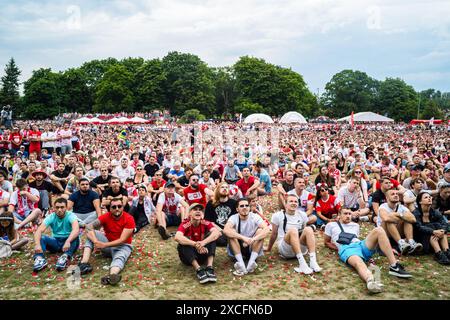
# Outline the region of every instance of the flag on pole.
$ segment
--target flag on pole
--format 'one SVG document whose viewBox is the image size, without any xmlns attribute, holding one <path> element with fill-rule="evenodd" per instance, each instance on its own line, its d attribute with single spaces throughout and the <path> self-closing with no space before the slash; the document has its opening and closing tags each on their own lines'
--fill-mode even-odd
<svg viewBox="0 0 450 320">
<path fill-rule="evenodd" d="M 352 111 L 350 119 L 350 123 L 352 128 L 354 127 L 354 112 Z"/>
<path fill-rule="evenodd" d="M 432 125 L 434 124 L 434 117 L 433 117 L 429 120 L 429 124 Z"/>
</svg>

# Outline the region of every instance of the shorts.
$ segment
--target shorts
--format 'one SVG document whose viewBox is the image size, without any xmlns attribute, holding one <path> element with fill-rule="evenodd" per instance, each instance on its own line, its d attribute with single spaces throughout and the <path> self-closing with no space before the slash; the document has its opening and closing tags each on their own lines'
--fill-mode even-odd
<svg viewBox="0 0 450 320">
<path fill-rule="evenodd" d="M 26 210 L 23 216 L 20 215 L 16 212 L 13 213 L 14 217 L 16 217 L 18 220 L 23 221 L 30 215 L 32 211 L 30 210 L 27 211 Z"/>
<path fill-rule="evenodd" d="M 293 251 L 292 246 L 286 243 L 284 239 L 283 239 L 278 242 L 278 249 L 279 253 L 282 257 L 286 259 L 295 258 L 296 256 L 295 252 Z M 308 251 L 308 250 L 307 246 L 300 244 L 302 254 L 305 255 Z"/>
<path fill-rule="evenodd" d="M 252 251 L 251 251 L 249 246 L 244 247 L 242 241 L 239 241 L 241 253 L 244 259 L 249 259 L 251 255 Z M 234 258 L 235 258 L 235 256 L 230 246 L 228 244 L 227 249 L 227 253 L 229 257 Z M 260 251 L 258 254 L 258 258 L 264 255 L 262 247 Z"/>
<path fill-rule="evenodd" d="M 166 214 L 166 225 L 167 227 L 172 226 L 179 226 L 181 223 L 181 217 L 175 214 Z"/>
<path fill-rule="evenodd" d="M 366 245 L 366 240 L 364 240 L 359 242 L 348 244 L 350 245 L 341 245 L 339 249 L 339 255 L 341 260 L 345 263 L 347 263 L 348 259 L 352 256 L 356 255 L 363 259 L 365 262 L 369 260 L 376 252 L 376 250 L 370 250 Z"/>
</svg>

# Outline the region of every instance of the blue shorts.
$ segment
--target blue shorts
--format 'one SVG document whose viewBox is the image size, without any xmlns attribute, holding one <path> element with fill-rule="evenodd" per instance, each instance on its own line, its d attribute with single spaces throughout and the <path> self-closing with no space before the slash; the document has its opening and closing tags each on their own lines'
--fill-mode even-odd
<svg viewBox="0 0 450 320">
<path fill-rule="evenodd" d="M 348 259 L 352 256 L 356 255 L 363 259 L 364 261 L 368 261 L 376 252 L 376 250 L 370 250 L 366 245 L 366 240 L 364 240 L 359 242 L 348 244 L 350 245 L 341 245 L 339 251 L 339 255 L 341 260 L 345 263 L 347 263 Z"/>
<path fill-rule="evenodd" d="M 13 212 L 14 218 L 15 216 L 18 220 L 23 221 L 30 215 L 32 211 L 25 211 L 23 216 L 19 215 L 17 212 Z"/>
<path fill-rule="evenodd" d="M 175 214 L 166 214 L 166 225 L 167 227 L 172 226 L 179 226 L 181 223 L 181 217 Z"/>
</svg>

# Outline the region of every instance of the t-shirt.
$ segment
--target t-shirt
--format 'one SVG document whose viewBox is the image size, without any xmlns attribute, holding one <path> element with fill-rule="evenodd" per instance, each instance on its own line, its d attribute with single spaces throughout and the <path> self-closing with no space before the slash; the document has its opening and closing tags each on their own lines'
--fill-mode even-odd
<svg viewBox="0 0 450 320">
<path fill-rule="evenodd" d="M 16 211 L 23 207 L 24 212 L 31 211 L 37 208 L 38 208 L 39 199 L 37 202 L 31 202 L 27 197 L 22 195 L 18 196 L 18 190 L 17 190 L 12 193 L 9 203 L 9 205 L 13 205 L 16 207 Z M 33 195 L 39 198 L 40 198 L 40 196 L 39 191 L 33 188 L 29 188 L 29 192 Z M 20 200 L 22 204 L 20 207 L 19 202 Z M 21 214 L 20 212 L 17 213 Z"/>
<path fill-rule="evenodd" d="M 107 184 L 109 185 L 110 180 L 112 176 L 110 175 L 109 174 L 105 180 L 105 177 L 104 179 L 101 175 L 93 179 L 93 182 L 97 185 L 102 185 Z"/>
<path fill-rule="evenodd" d="M 165 193 L 161 193 L 159 197 L 158 196 L 158 200 L 157 204 L 163 204 L 163 206 L 162 211 L 167 214 L 176 214 L 177 212 L 178 205 L 179 205 L 182 199 L 182 198 L 179 194 L 175 193 L 173 197 L 167 198 Z"/>
<path fill-rule="evenodd" d="M 299 201 L 299 205 L 302 210 L 306 212 L 307 210 L 308 205 L 313 205 L 315 196 L 311 193 L 305 190 L 302 190 L 302 192 L 300 196 L 299 196 L 294 188 L 290 191 L 287 193 L 290 195 L 294 195 L 298 197 Z"/>
<path fill-rule="evenodd" d="M 135 171 L 133 167 L 129 166 L 125 168 L 121 167 L 123 166 L 119 166 L 114 170 L 113 174 L 117 176 L 122 181 L 120 182 L 125 183 L 126 179 L 129 178 L 133 178 L 135 174 Z"/>
<path fill-rule="evenodd" d="M 178 179 L 177 180 L 177 181 L 181 186 L 185 188 L 186 187 L 189 185 L 189 179 L 185 176 L 183 176 Z"/>
<path fill-rule="evenodd" d="M 234 165 L 231 167 L 227 165 L 224 169 L 225 173 L 225 179 L 230 180 L 235 180 L 239 179 L 238 174 L 240 171 L 238 166 L 236 165 Z"/>
<path fill-rule="evenodd" d="M 14 192 L 13 191 L 13 186 L 11 182 L 6 180 L 4 180 L 0 187 L 2 189 L 10 193 Z"/>
<path fill-rule="evenodd" d="M 209 221 L 205 220 L 201 220 L 200 224 L 198 226 L 194 226 L 191 222 L 190 219 L 185 219 L 179 226 L 177 231 L 182 232 L 184 236 L 188 238 L 193 241 L 201 241 L 205 239 L 205 235 L 215 226 Z"/>
<path fill-rule="evenodd" d="M 386 196 L 382 190 L 380 189 L 377 190 L 377 191 L 373 193 L 372 198 L 372 203 L 377 203 L 381 205 L 382 204 L 387 202 L 386 197 Z"/>
<path fill-rule="evenodd" d="M 152 177 L 154 176 L 156 172 L 160 169 L 160 167 L 158 163 L 153 164 L 155 165 L 147 164 L 145 165 L 144 169 L 146 172 L 147 176 Z"/>
<path fill-rule="evenodd" d="M 18 132 L 16 133 L 11 133 L 9 139 L 11 142 L 13 148 L 18 149 L 19 147 L 22 142 L 22 135 Z"/>
<path fill-rule="evenodd" d="M 355 189 L 355 191 L 354 192 L 350 192 L 347 187 L 344 187 L 339 190 L 338 194 L 338 198 L 340 202 L 342 202 L 345 207 L 350 208 L 356 208 L 358 205 L 358 200 L 361 196 L 361 192 L 359 189 Z"/>
<path fill-rule="evenodd" d="M 152 186 L 154 190 L 158 190 L 166 184 L 166 181 L 164 180 L 162 180 L 159 182 L 155 180 L 154 179 L 151 183 L 151 187 Z"/>
<path fill-rule="evenodd" d="M 73 212 L 81 214 L 86 214 L 95 211 L 95 208 L 93 204 L 93 201 L 99 199 L 99 195 L 95 192 L 91 190 L 87 190 L 89 191 L 85 194 L 81 193 L 81 191 L 78 191 L 70 195 L 69 200 L 73 202 L 74 203 L 73 208 Z"/>
<path fill-rule="evenodd" d="M 43 141 L 42 143 L 42 147 L 45 148 L 52 148 L 56 149 L 57 145 L 56 140 L 51 140 L 53 141 Z M 54 132 L 44 132 L 43 134 L 42 132 L 41 138 L 42 140 L 49 139 L 55 139 L 56 137 L 56 133 Z"/>
<path fill-rule="evenodd" d="M 241 191 L 244 196 L 247 192 L 249 188 L 250 189 L 253 185 L 255 181 L 255 177 L 251 176 L 250 176 L 248 180 L 248 182 L 245 182 L 244 178 L 243 178 L 236 182 L 236 186 L 238 186 Z"/>
<path fill-rule="evenodd" d="M 331 195 L 330 194 L 327 201 L 323 201 L 321 198 L 317 201 L 316 206 L 316 212 L 321 212 L 322 215 L 329 219 L 331 219 L 333 214 L 337 214 L 341 206 L 339 201 L 335 196 Z"/>
<path fill-rule="evenodd" d="M 387 211 L 388 213 L 392 213 L 395 211 L 389 207 L 388 203 L 383 203 L 379 208 L 378 214 L 377 225 L 379 228 L 382 224 L 382 218 L 380 214 L 380 210 L 383 209 Z M 404 213 L 409 212 L 408 208 L 400 204 L 396 212 L 400 213 Z"/>
<path fill-rule="evenodd" d="M 52 236 L 56 238 L 68 238 L 72 230 L 72 224 L 77 218 L 74 213 L 70 212 L 71 211 L 66 211 L 65 217 L 61 218 L 55 213 L 51 214 L 44 219 L 44 225 L 51 228 L 52 232 Z"/>
<path fill-rule="evenodd" d="M 283 188 L 286 192 L 288 192 L 294 189 L 295 188 L 295 184 L 294 183 L 290 184 L 289 184 L 285 181 L 284 180 L 281 184 Z"/>
<path fill-rule="evenodd" d="M 264 223 L 264 220 L 257 214 L 250 212 L 247 219 L 246 220 L 240 219 L 240 218 L 239 214 L 236 214 L 230 217 L 228 221 L 232 223 L 234 226 L 236 231 L 237 231 L 242 235 L 246 237 L 253 237 L 258 229 L 260 225 Z M 239 220 L 240 222 L 240 233 L 239 230 Z"/>
<path fill-rule="evenodd" d="M 38 139 L 43 134 L 39 131 L 30 131 L 28 136 L 29 138 Z M 41 143 L 40 141 L 30 141 L 30 149 L 40 149 Z"/>
<path fill-rule="evenodd" d="M 271 179 L 269 175 L 266 170 L 262 169 L 261 168 L 261 172 L 256 176 L 259 178 L 261 184 L 264 183 L 264 188 L 266 193 L 270 193 L 272 190 L 272 184 Z"/>
<path fill-rule="evenodd" d="M 184 175 L 184 168 L 180 168 L 180 170 L 178 171 L 174 170 L 176 169 L 171 169 L 168 174 L 170 175 L 174 175 L 178 177 L 180 177 Z"/>
<path fill-rule="evenodd" d="M 296 229 L 301 231 L 307 226 L 308 218 L 305 212 L 300 210 L 297 210 L 294 215 L 287 214 L 283 211 L 278 211 L 272 215 L 271 223 L 278 226 L 278 231 L 277 240 L 281 240 L 286 234 L 283 227 L 284 223 L 285 215 L 286 217 L 286 231 L 292 229 Z"/>
<path fill-rule="evenodd" d="M 57 132 L 58 139 L 59 137 L 60 139 L 60 145 L 63 146 L 71 146 L 71 144 L 72 130 L 70 129 L 66 130 L 62 129 Z M 64 139 L 63 136 L 66 136 Z"/>
<path fill-rule="evenodd" d="M 193 189 L 193 188 L 189 186 L 187 187 L 183 190 L 184 196 L 189 205 L 193 204 L 194 203 L 199 203 L 206 207 L 206 201 L 207 203 L 205 190 L 207 186 L 203 184 L 199 184 L 197 189 Z"/>
<path fill-rule="evenodd" d="M 30 183 L 30 187 L 34 188 L 40 191 L 46 190 L 48 193 L 52 192 L 54 187 L 53 184 L 46 180 L 43 180 L 41 185 L 39 187 L 37 184 L 36 180 Z"/>
<path fill-rule="evenodd" d="M 398 188 L 398 187 L 400 184 L 397 180 L 393 179 L 390 179 L 391 183 L 393 184 L 393 188 Z M 381 189 L 381 185 L 380 181 L 377 180 L 376 184 L 376 188 L 377 190 Z M 409 189 L 409 185 L 408 187 L 405 189 Z M 405 180 L 405 181 L 409 179 L 409 178 Z"/>
<path fill-rule="evenodd" d="M 114 218 L 111 212 L 101 215 L 98 219 L 103 227 L 105 234 L 106 238 L 110 241 L 118 240 L 120 237 L 124 229 L 130 229 L 134 230 L 135 226 L 134 220 L 132 216 L 126 212 L 123 212 L 122 216 L 118 220 Z M 131 245 L 132 239 L 132 235 L 124 242 Z"/>
<path fill-rule="evenodd" d="M 341 245 L 341 244 L 337 243 L 339 236 L 342 231 L 339 226 L 337 222 L 330 222 L 325 226 L 325 230 L 324 232 L 327 236 L 331 237 L 332 241 L 337 247 L 339 249 Z M 345 224 L 341 223 L 343 230 L 347 233 L 356 234 L 354 235 L 358 236 L 352 239 L 351 243 L 360 242 L 360 240 L 358 239 L 360 231 L 360 225 L 354 222 L 349 222 L 351 223 Z"/>
<path fill-rule="evenodd" d="M 231 216 L 237 213 L 236 208 L 237 204 L 236 200 L 232 199 L 228 199 L 226 202 L 220 203 L 215 207 L 213 206 L 212 201 L 208 202 L 205 209 L 205 219 L 213 222 L 223 229 L 230 216 Z"/>
<path fill-rule="evenodd" d="M 2 200 L 9 199 L 10 195 L 10 193 L 6 191 L 5 191 L 2 189 L 0 189 L 0 199 Z"/>
</svg>

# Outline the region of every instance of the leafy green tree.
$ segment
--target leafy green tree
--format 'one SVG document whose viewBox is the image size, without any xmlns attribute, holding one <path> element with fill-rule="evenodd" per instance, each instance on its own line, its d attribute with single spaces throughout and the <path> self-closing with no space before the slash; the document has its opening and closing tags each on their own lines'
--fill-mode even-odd
<svg viewBox="0 0 450 320">
<path fill-rule="evenodd" d="M 419 96 L 415 91 L 413 87 L 407 84 L 401 79 L 388 78 L 380 84 L 378 104 L 379 108 L 374 110 L 382 114 L 385 114 L 397 121 L 408 122 L 416 117 L 419 100 Z"/>
<path fill-rule="evenodd" d="M 91 91 L 87 83 L 87 75 L 82 69 L 78 68 L 73 68 L 67 70 L 61 74 L 60 91 L 61 89 L 61 108 L 65 111 L 75 111 L 82 113 L 87 113 L 92 112 L 93 96 Z"/>
<path fill-rule="evenodd" d="M 368 76 L 365 72 L 349 70 L 343 70 L 333 76 L 331 80 L 325 85 L 325 92 L 323 96 L 323 106 L 328 110 L 327 114 L 336 117 L 342 117 L 351 114 L 351 112 L 374 111 L 376 108 L 377 94 L 380 82 Z"/>
<path fill-rule="evenodd" d="M 24 83 L 24 87 L 23 110 L 22 115 L 28 119 L 45 119 L 52 118 L 60 113 L 61 109 L 60 92 L 61 75 L 59 73 L 55 73 L 48 69 L 41 68 L 37 70 L 33 71 L 31 78 Z"/>
<path fill-rule="evenodd" d="M 235 107 L 235 111 L 238 113 L 242 113 L 243 117 L 245 117 L 251 114 L 256 113 L 264 113 L 266 112 L 265 108 L 257 103 L 254 103 L 244 99 L 240 100 L 239 104 Z"/>
<path fill-rule="evenodd" d="M 434 117 L 434 119 L 443 119 L 444 115 L 443 111 L 440 109 L 438 103 L 434 100 L 427 100 L 425 104 L 424 108 L 421 114 L 421 119 L 430 119 Z"/>
<path fill-rule="evenodd" d="M 212 68 L 214 82 L 216 103 L 216 115 L 225 115 L 229 116 L 234 113 L 234 106 L 237 95 L 235 88 L 235 80 L 232 68 L 228 67 L 224 67 L 220 68 Z"/>
<path fill-rule="evenodd" d="M 118 112 L 122 111 L 129 112 L 134 110 L 134 96 L 131 87 L 134 82 L 134 77 L 132 73 L 127 70 L 125 66 L 119 64 L 115 65 L 112 65 L 106 72 L 103 77 L 99 82 L 96 87 L 94 111 L 97 112 Z"/>
<path fill-rule="evenodd" d="M 12 57 L 6 65 L 4 70 L 5 74 L 2 76 L 1 81 L 0 88 L 1 86 L 0 95 L 0 105 L 9 105 L 13 107 L 13 108 L 17 108 L 19 104 L 19 97 L 20 99 L 19 90 L 19 77 L 21 72 Z"/>
<path fill-rule="evenodd" d="M 186 110 L 181 118 L 181 121 L 185 123 L 191 123 L 195 121 L 202 121 L 206 119 L 204 115 L 201 114 L 199 110 L 195 109 L 188 109 L 190 110 Z"/>
<path fill-rule="evenodd" d="M 177 115 L 183 114 L 185 110 L 193 109 L 197 109 L 203 114 L 209 116 L 214 113 L 215 102 L 214 91 L 213 76 L 211 71 L 206 64 L 195 55 L 176 52 L 169 52 L 162 60 L 162 67 L 166 77 L 165 87 L 166 91 L 167 105 L 172 114 Z"/>
<path fill-rule="evenodd" d="M 136 99 L 136 110 L 149 111 L 156 109 L 164 109 L 166 100 L 165 95 L 165 88 L 166 76 L 163 70 L 161 60 L 157 59 L 153 59 L 145 62 L 142 66 L 138 68 L 136 76 L 136 86 L 137 90 Z"/>
</svg>

